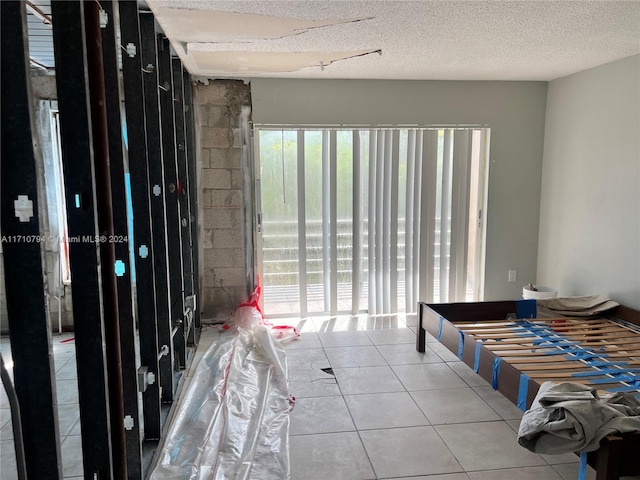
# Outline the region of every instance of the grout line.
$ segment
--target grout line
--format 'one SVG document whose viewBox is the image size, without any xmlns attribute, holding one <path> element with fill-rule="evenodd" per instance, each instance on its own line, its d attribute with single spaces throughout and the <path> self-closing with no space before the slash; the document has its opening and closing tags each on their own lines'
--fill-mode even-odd
<svg viewBox="0 0 640 480">
<path fill-rule="evenodd" d="M 378 476 L 375 470 L 368 451 L 367 450 L 362 437 L 359 429 L 347 402 L 341 385 L 337 377 L 334 372 L 335 377 L 337 386 L 348 413 L 350 417 L 354 427 L 362 448 L 365 454 L 371 470 L 374 474 L 375 478 L 379 477 Z M 328 361 L 331 368 L 334 368 L 330 361 L 326 351 L 325 347 L 323 347 L 323 352 Z"/>
</svg>

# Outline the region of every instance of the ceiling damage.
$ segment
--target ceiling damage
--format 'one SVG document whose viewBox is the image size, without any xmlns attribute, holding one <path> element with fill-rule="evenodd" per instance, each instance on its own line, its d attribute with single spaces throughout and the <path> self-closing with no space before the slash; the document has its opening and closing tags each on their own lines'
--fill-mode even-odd
<svg viewBox="0 0 640 480">
<path fill-rule="evenodd" d="M 223 11 L 173 8 L 161 7 L 155 13 L 159 18 L 161 25 L 166 22 L 161 19 L 170 18 L 170 27 L 174 40 L 191 43 L 203 42 L 209 43 L 233 42 L 246 40 L 265 39 L 275 39 L 293 35 L 299 35 L 313 29 L 363 21 L 368 18 L 359 18 L 340 20 L 320 20 L 291 18 Z"/>
<path fill-rule="evenodd" d="M 253 74 L 296 72 L 304 68 L 318 67 L 322 70 L 333 63 L 375 53 L 382 54 L 381 49 L 374 49 L 350 51 L 260 51 L 238 50 L 243 45 L 251 45 L 258 41 L 272 40 L 304 34 L 312 30 L 365 21 L 371 19 L 366 17 L 343 19 L 305 19 L 222 11 L 185 9 L 161 7 L 155 11 L 158 21 L 167 35 L 171 38 L 174 49 L 193 62 L 200 72 L 212 72 L 220 74 L 248 73 Z M 167 18 L 171 18 L 170 22 L 163 22 Z"/>
<path fill-rule="evenodd" d="M 611 0 L 589 1 L 555 0 L 378 0 L 146 0 L 173 47 L 191 74 L 216 78 L 242 78 L 252 76 L 302 78 L 457 80 L 551 80 L 635 54 L 640 53 L 640 1 Z"/>
<path fill-rule="evenodd" d="M 318 67 L 322 70 L 333 63 L 375 53 L 381 54 L 381 51 L 331 52 L 284 52 L 219 51 L 211 50 L 209 44 L 190 44 L 188 46 L 189 55 L 200 70 L 221 72 L 231 74 L 236 73 L 251 74 L 268 72 L 273 73 L 283 73 L 292 72 L 311 67 Z"/>
</svg>

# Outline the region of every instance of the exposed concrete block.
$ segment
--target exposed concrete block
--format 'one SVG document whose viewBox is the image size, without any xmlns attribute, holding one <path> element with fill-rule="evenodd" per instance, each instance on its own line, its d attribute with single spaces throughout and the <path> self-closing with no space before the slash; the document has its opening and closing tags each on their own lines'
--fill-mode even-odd
<svg viewBox="0 0 640 480">
<path fill-rule="evenodd" d="M 196 107 L 197 117 L 197 124 L 201 126 L 207 126 L 208 124 L 209 105 L 200 105 Z"/>
<path fill-rule="evenodd" d="M 211 82 L 207 85 L 198 84 L 196 87 L 197 102 L 201 105 L 227 105 L 226 92 L 226 88 L 222 83 L 215 81 L 216 82 Z"/>
<path fill-rule="evenodd" d="M 216 285 L 219 286 L 221 280 L 224 287 L 231 286 L 241 286 L 245 285 L 246 281 L 246 273 L 244 268 L 232 267 L 220 267 L 222 268 L 215 267 L 216 281 Z"/>
<path fill-rule="evenodd" d="M 246 286 L 226 286 L 223 281 L 224 290 L 218 286 L 205 288 L 203 294 L 203 301 L 204 313 L 203 318 L 208 318 L 225 321 L 229 319 L 239 304 L 247 298 Z"/>
<path fill-rule="evenodd" d="M 240 190 L 212 190 L 212 207 L 242 207 L 242 196 Z"/>
<path fill-rule="evenodd" d="M 220 248 L 207 250 L 205 252 L 205 266 L 216 270 L 216 277 L 218 274 L 217 269 L 222 268 L 236 268 L 245 269 L 243 249 L 233 248 L 224 249 Z"/>
<path fill-rule="evenodd" d="M 222 149 L 230 148 L 233 140 L 233 137 L 227 128 L 204 127 L 204 125 L 201 129 L 201 146 L 207 148 L 224 148 Z"/>
<path fill-rule="evenodd" d="M 213 318 L 215 314 L 214 297 L 214 287 L 204 287 L 202 293 L 202 318 Z"/>
<path fill-rule="evenodd" d="M 244 185 L 244 179 L 243 170 L 239 169 L 232 169 L 231 172 L 231 188 L 234 189 L 242 189 Z"/>
<path fill-rule="evenodd" d="M 224 291 L 218 287 L 209 287 L 204 289 L 203 296 L 203 301 L 204 313 L 203 318 L 213 319 L 217 322 L 223 322 L 229 319 L 233 312 L 235 304 Z M 226 287 L 225 290 L 229 291 Z"/>
<path fill-rule="evenodd" d="M 214 299 L 218 305 L 220 305 L 224 312 L 224 309 L 231 308 L 229 298 L 230 296 L 233 307 L 232 312 L 237 308 L 239 304 L 248 298 L 247 291 L 247 287 L 243 285 L 239 286 L 232 285 L 228 286 L 223 282 L 224 290 L 223 292 L 219 285 L 215 290 L 215 295 Z"/>
<path fill-rule="evenodd" d="M 204 229 L 211 230 L 215 229 L 217 224 L 216 220 L 218 211 L 218 209 L 211 208 L 204 211 L 202 217 L 202 222 L 201 224 Z M 212 246 L 208 248 L 213 248 Z"/>
<path fill-rule="evenodd" d="M 241 114 L 243 107 L 251 105 L 250 88 L 241 81 L 231 80 L 216 80 L 207 85 L 197 85 L 197 94 L 201 155 L 199 178 L 202 214 L 201 237 L 203 268 L 203 304 L 204 318 L 228 318 L 234 306 L 247 297 L 244 234 L 242 148 Z M 227 295 L 220 287 L 220 278 L 223 283 L 224 289 L 232 298 L 233 306 Z"/>
<path fill-rule="evenodd" d="M 211 127 L 222 128 L 227 129 L 231 127 L 232 121 L 230 117 L 228 107 L 221 105 L 212 105 L 207 107 L 208 108 L 207 125 Z"/>
<path fill-rule="evenodd" d="M 206 148 L 201 148 L 200 151 L 200 156 L 198 160 L 199 160 L 201 168 L 210 168 L 210 150 Z"/>
<path fill-rule="evenodd" d="M 209 150 L 210 154 L 210 168 L 218 168 L 239 169 L 242 167 L 241 154 L 241 149 L 224 149 L 214 148 Z"/>
<path fill-rule="evenodd" d="M 206 229 L 235 229 L 242 228 L 243 224 L 242 208 L 223 208 L 219 209 L 208 210 L 203 217 L 203 227 Z"/>
<path fill-rule="evenodd" d="M 231 115 L 239 117 L 243 106 L 251 106 L 250 86 L 241 81 L 233 80 L 222 81 L 225 87 L 225 99 Z"/>
<path fill-rule="evenodd" d="M 201 231 L 200 241 L 203 249 L 208 249 L 213 248 L 213 230 L 204 228 Z"/>
<path fill-rule="evenodd" d="M 215 287 L 215 276 L 214 269 L 212 265 L 211 260 L 208 260 L 210 254 L 214 254 L 212 249 L 208 249 L 204 251 L 204 257 L 205 267 L 203 271 L 203 275 L 201 281 L 204 287 Z"/>
<path fill-rule="evenodd" d="M 239 105 L 251 105 L 250 90 L 250 85 L 246 84 L 242 80 L 220 79 L 212 81 L 207 85 L 198 85 L 197 88 L 200 102 L 205 103 L 222 104 L 220 105 L 230 104 L 234 106 Z"/>
<path fill-rule="evenodd" d="M 199 197 L 199 204 L 200 208 L 211 208 L 213 207 L 212 202 L 211 189 L 203 189 L 202 191 L 201 189 L 201 194 Z"/>
<path fill-rule="evenodd" d="M 203 169 L 200 181 L 202 188 L 209 189 L 231 189 L 231 172 L 227 169 L 213 168 L 215 169 Z"/>
<path fill-rule="evenodd" d="M 213 241 L 214 249 L 222 248 L 223 249 L 227 248 L 234 249 L 243 249 L 243 237 L 241 229 L 215 229 L 213 236 Z"/>
<path fill-rule="evenodd" d="M 42 73 L 32 70 L 31 77 L 32 91 L 34 98 L 45 99 L 57 99 L 56 79 L 55 75 Z"/>
<path fill-rule="evenodd" d="M 232 130 L 233 138 L 232 147 L 240 149 L 243 145 L 242 134 L 242 132 L 240 128 L 235 128 Z"/>
</svg>

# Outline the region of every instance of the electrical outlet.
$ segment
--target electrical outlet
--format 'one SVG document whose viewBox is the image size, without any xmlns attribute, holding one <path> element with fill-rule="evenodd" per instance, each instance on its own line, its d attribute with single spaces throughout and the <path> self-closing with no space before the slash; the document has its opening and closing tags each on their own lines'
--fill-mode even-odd
<svg viewBox="0 0 640 480">
<path fill-rule="evenodd" d="M 508 275 L 508 282 L 512 282 L 511 283 L 516 281 L 516 277 L 517 271 L 515 270 L 509 270 Z"/>
</svg>

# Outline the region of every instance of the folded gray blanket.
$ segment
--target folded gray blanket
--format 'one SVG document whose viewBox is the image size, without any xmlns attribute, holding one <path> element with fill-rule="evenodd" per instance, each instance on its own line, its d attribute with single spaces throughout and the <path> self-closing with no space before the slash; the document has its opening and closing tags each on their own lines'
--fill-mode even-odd
<svg viewBox="0 0 640 480">
<path fill-rule="evenodd" d="M 536 300 L 538 311 L 538 317 L 576 316 L 581 317 L 585 317 L 597 315 L 619 306 L 619 304 L 601 295 L 590 295 L 588 296 L 566 297 L 547 299 L 540 299 Z"/>
<path fill-rule="evenodd" d="M 518 434 L 518 443 L 532 452 L 544 454 L 558 454 L 582 451 L 593 451 L 598 449 L 600 441 L 606 436 L 613 433 L 640 432 L 640 401 L 634 396 L 638 393 L 616 393 L 605 398 L 600 398 L 594 388 L 580 384 L 545 382 L 540 388 L 529 410 L 525 412 L 521 421 Z"/>
</svg>

